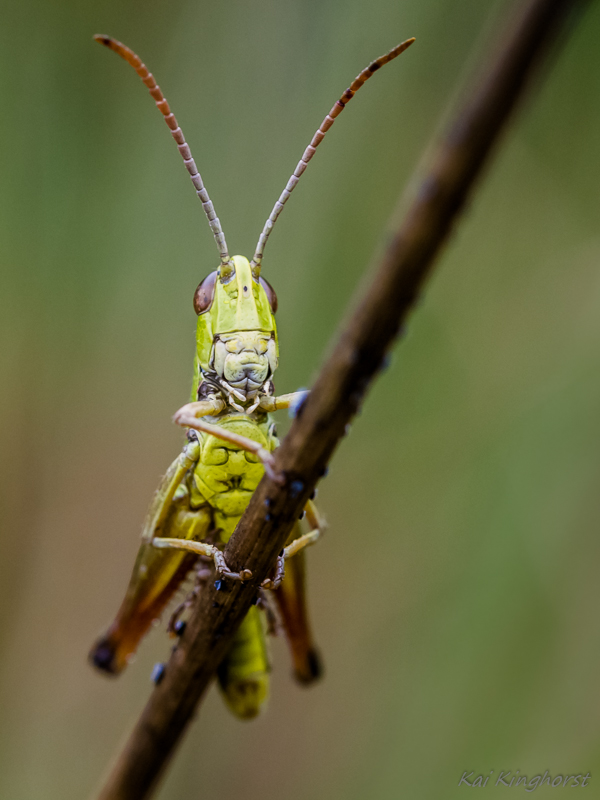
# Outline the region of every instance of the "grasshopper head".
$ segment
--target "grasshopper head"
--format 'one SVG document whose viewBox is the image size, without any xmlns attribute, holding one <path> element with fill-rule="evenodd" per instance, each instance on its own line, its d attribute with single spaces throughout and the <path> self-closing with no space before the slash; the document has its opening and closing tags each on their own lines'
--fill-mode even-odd
<svg viewBox="0 0 600 800">
<path fill-rule="evenodd" d="M 252 395 L 271 377 L 278 364 L 278 343 L 274 314 L 278 305 L 275 292 L 264 279 L 255 275 L 247 259 L 242 256 L 234 256 L 230 263 L 209 275 L 199 286 L 194 296 L 194 307 L 198 315 L 197 338 L 197 379 L 201 378 L 202 373 L 213 374 L 246 394 Z"/>
</svg>

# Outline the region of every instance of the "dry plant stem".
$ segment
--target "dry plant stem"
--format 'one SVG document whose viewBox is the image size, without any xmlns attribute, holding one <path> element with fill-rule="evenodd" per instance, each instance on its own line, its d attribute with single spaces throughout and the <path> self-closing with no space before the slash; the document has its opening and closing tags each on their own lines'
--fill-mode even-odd
<svg viewBox="0 0 600 800">
<path fill-rule="evenodd" d="M 427 171 L 403 221 L 389 231 L 384 248 L 375 261 L 370 282 L 364 287 L 335 347 L 275 457 L 277 471 L 286 475 L 282 486 L 264 477 L 224 553 L 230 569 L 250 568 L 254 577 L 246 584 L 227 582 L 227 590 L 218 592 L 211 584 L 200 593 L 180 644 L 171 657 L 162 683 L 155 689 L 98 796 L 98 800 L 138 800 L 149 797 L 227 649 L 232 635 L 256 596 L 259 584 L 267 575 L 348 424 L 359 407 L 366 390 L 381 365 L 453 225 L 492 148 L 533 71 L 566 24 L 569 12 L 584 5 L 586 0 L 534 0 L 528 3 L 505 37 L 495 58 L 477 72 L 483 79 L 466 94 L 467 100 L 458 110 L 434 152 Z"/>
</svg>

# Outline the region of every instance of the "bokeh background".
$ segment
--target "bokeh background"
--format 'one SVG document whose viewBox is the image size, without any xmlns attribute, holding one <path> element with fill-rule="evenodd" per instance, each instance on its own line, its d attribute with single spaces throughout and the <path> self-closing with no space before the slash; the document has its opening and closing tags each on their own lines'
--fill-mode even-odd
<svg viewBox="0 0 600 800">
<path fill-rule="evenodd" d="M 12 800 L 78 800 L 90 795 L 151 691 L 150 671 L 171 647 L 163 628 L 153 631 L 125 675 L 114 681 L 92 672 L 86 653 L 121 601 L 137 547 L 141 522 L 159 477 L 181 447 L 182 436 L 169 417 L 188 398 L 194 345 L 193 290 L 217 262 L 214 243 L 176 149 L 144 88 L 128 66 L 90 40 L 96 31 L 119 37 L 138 51 L 154 71 L 182 125 L 234 251 L 250 255 L 266 217 L 322 117 L 356 73 L 373 58 L 412 34 L 418 43 L 367 85 L 330 133 L 276 226 L 266 251 L 263 270 L 278 292 L 281 351 L 278 392 L 308 386 L 396 202 L 465 74 L 493 40 L 513 0 L 320 0 L 206 1 L 118 0 L 94 3 L 22 0 L 1 4 L 0 73 L 1 464 L 0 637 L 0 796 Z M 284 642 L 273 642 L 273 695 L 266 715 L 251 724 L 233 719 L 212 690 L 158 793 L 160 800 L 275 796 L 293 800 L 424 800 L 464 796 L 457 784 L 464 770 L 564 774 L 589 771 L 600 782 L 600 581 L 600 114 L 599 9 L 597 3 L 587 13 L 508 133 L 385 373 L 378 379 L 320 488 L 319 501 L 331 527 L 325 540 L 309 554 L 311 607 L 326 666 L 326 678 L 310 691 L 294 686 Z"/>
</svg>

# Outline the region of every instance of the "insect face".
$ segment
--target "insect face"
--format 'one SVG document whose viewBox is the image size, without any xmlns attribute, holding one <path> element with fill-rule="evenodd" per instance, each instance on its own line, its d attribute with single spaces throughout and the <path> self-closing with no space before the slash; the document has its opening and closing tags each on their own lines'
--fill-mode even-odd
<svg viewBox="0 0 600 800">
<path fill-rule="evenodd" d="M 248 394 L 253 389 L 257 389 L 263 385 L 269 375 L 269 371 L 273 373 L 277 366 L 277 360 L 275 340 L 271 336 L 260 331 L 241 331 L 233 334 L 225 334 L 217 337 L 214 344 L 213 364 L 215 372 L 233 386 Z"/>
<path fill-rule="evenodd" d="M 198 317 L 197 340 L 197 361 L 202 374 L 214 374 L 244 392 L 258 389 L 277 368 L 278 356 L 277 332 L 272 304 L 275 294 L 268 284 L 254 275 L 247 259 L 241 256 L 231 258 L 231 269 L 221 269 L 204 280 L 197 290 L 195 296 L 196 309 L 202 309 Z"/>
</svg>

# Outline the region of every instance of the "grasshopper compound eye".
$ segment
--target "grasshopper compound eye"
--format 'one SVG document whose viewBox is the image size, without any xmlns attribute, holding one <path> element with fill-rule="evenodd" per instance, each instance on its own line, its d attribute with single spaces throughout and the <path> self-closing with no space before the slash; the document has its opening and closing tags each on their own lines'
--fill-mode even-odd
<svg viewBox="0 0 600 800">
<path fill-rule="evenodd" d="M 277 312 L 278 304 L 277 296 L 272 286 L 262 277 L 260 277 L 259 282 L 264 290 L 268 300 L 272 313 L 274 314 Z"/>
<path fill-rule="evenodd" d="M 214 298 L 216 278 L 217 278 L 217 271 L 214 271 L 205 278 L 196 289 L 193 300 L 194 309 L 197 315 L 201 315 L 210 309 Z"/>
</svg>

